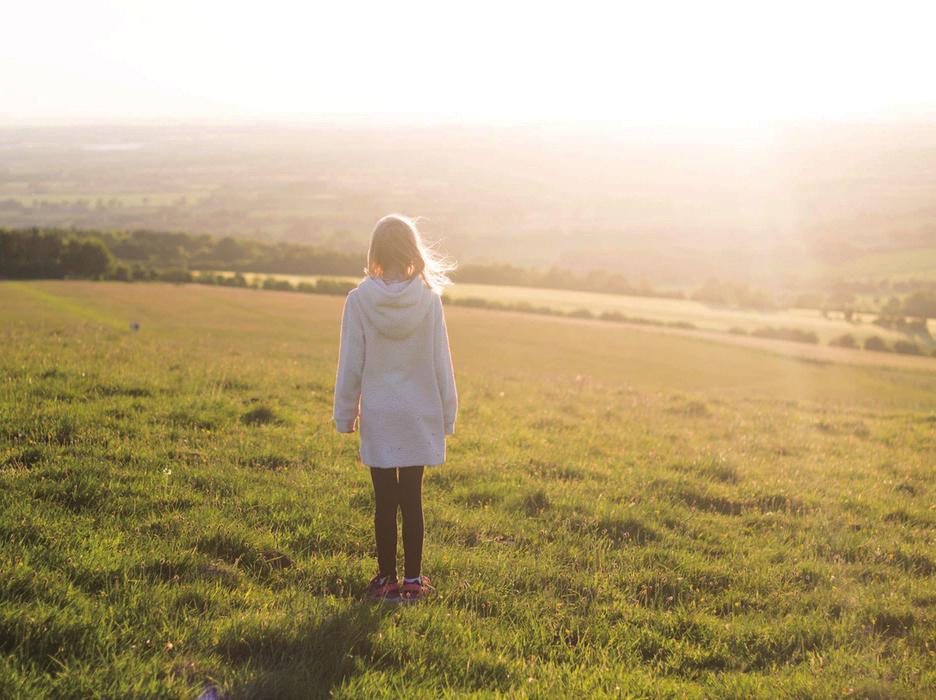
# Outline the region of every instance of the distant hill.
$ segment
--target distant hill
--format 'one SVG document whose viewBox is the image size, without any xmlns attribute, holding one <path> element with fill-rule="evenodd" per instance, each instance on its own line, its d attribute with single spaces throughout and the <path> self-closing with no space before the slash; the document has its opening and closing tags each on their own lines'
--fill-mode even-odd
<svg viewBox="0 0 936 700">
<path fill-rule="evenodd" d="M 260 127 L 145 127 L 25 128 L 0 130 L 0 227 L 49 226 L 104 229 L 181 231 L 311 244 L 345 253 L 360 255 L 374 220 L 390 210 L 425 216 L 424 229 L 458 258 L 468 262 L 563 267 L 579 273 L 601 268 L 653 284 L 690 288 L 712 275 L 745 283 L 779 287 L 830 276 L 849 280 L 908 276 L 935 279 L 936 211 L 931 192 L 936 172 L 936 125 L 808 125 L 767 132 L 704 132 L 528 127 Z"/>
</svg>

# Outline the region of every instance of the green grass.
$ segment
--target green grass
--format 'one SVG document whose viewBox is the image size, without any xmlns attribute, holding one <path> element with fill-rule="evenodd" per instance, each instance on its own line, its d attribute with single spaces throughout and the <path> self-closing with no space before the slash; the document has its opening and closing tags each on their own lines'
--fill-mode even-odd
<svg viewBox="0 0 936 700">
<path fill-rule="evenodd" d="M 427 544 L 424 570 L 439 589 L 432 601 L 404 609 L 384 609 L 361 602 L 363 588 L 374 570 L 371 487 L 352 438 L 335 434 L 330 418 L 341 298 L 188 285 L 45 282 L 0 286 L 0 697 L 195 697 L 208 682 L 232 697 L 427 697 L 502 694 L 509 696 L 926 698 L 936 689 L 936 514 L 936 372 L 817 363 L 689 338 L 531 315 L 521 316 L 460 307 L 446 309 L 462 406 L 446 465 L 429 471 L 425 488 Z"/>
</svg>

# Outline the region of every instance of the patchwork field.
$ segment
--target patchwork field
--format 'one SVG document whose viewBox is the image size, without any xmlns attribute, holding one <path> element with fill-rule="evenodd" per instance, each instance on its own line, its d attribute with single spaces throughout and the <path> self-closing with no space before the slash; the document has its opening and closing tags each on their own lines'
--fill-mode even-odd
<svg viewBox="0 0 936 700">
<path fill-rule="evenodd" d="M 614 324 L 449 306 L 447 312 L 461 409 L 446 464 L 430 470 L 425 488 L 427 531 L 425 568 L 438 591 L 426 604 L 396 610 L 363 603 L 362 592 L 374 570 L 371 483 L 356 458 L 356 437 L 336 435 L 330 419 L 341 297 L 203 286 L 74 282 L 3 282 L 0 293 L 0 697 L 193 697 L 210 689 L 225 697 L 429 697 L 462 696 L 928 698 L 936 689 L 936 365 L 881 367 L 822 361 Z"/>
</svg>

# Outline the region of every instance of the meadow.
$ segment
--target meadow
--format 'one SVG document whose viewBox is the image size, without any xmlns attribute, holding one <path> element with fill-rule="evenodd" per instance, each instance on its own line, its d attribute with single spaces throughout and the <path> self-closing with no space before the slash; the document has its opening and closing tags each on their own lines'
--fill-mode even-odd
<svg viewBox="0 0 936 700">
<path fill-rule="evenodd" d="M 211 286 L 49 281 L 0 285 L 0 697 L 193 697 L 211 689 L 224 697 L 584 697 L 927 698 L 936 686 L 936 367 L 901 368 L 811 360 L 616 324 L 451 306 L 446 308 L 461 409 L 446 464 L 429 470 L 425 488 L 427 531 L 425 567 L 437 591 L 425 604 L 398 608 L 369 605 L 361 596 L 374 569 L 371 480 L 356 458 L 356 437 L 336 434 L 330 416 L 342 298 Z"/>
</svg>

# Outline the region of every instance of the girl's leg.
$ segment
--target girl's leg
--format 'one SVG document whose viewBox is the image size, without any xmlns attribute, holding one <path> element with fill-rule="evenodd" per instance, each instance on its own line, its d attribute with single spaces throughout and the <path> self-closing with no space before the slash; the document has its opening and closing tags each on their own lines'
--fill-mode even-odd
<svg viewBox="0 0 936 700">
<path fill-rule="evenodd" d="M 399 500 L 402 513 L 402 523 L 405 572 L 404 576 L 411 579 L 420 576 L 424 534 L 424 525 L 421 490 L 424 466 L 411 466 L 399 468 Z"/>
<path fill-rule="evenodd" d="M 396 579 L 397 513 L 399 502 L 397 476 L 397 469 L 391 468 L 375 468 L 371 467 L 370 471 L 375 493 L 375 512 L 374 523 L 379 573 L 380 577 L 389 576 Z"/>
</svg>

